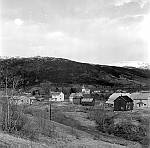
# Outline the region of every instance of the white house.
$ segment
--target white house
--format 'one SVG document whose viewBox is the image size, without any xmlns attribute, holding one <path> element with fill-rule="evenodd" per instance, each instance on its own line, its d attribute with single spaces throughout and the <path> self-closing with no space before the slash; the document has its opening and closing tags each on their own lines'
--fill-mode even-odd
<svg viewBox="0 0 150 148">
<path fill-rule="evenodd" d="M 150 107 L 150 91 L 143 91 L 139 92 L 136 92 L 131 94 L 131 99 L 133 99 L 134 105 L 135 108 L 148 107 Z"/>
<path fill-rule="evenodd" d="M 51 92 L 51 101 L 58 101 L 59 102 L 64 101 L 64 93 L 62 92 Z"/>
</svg>

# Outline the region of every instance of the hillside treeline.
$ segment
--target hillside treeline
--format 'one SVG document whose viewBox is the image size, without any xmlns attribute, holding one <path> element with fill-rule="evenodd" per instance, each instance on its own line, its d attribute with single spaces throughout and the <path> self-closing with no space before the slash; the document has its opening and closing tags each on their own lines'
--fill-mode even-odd
<svg viewBox="0 0 150 148">
<path fill-rule="evenodd" d="M 59 58 L 41 57 L 34 57 L 32 58 L 16 58 L 0 59 L 0 75 L 1 85 L 2 87 L 5 83 L 6 79 L 7 76 L 8 82 L 8 86 L 12 87 L 13 83 L 15 83 L 18 87 L 22 87 L 35 85 L 47 81 L 54 83 L 63 84 L 91 84 L 95 85 L 114 86 L 122 86 L 126 87 L 133 86 L 146 86 L 149 84 L 150 76 L 150 70 L 141 69 L 135 68 L 128 68 L 112 66 L 98 65 L 83 63 L 76 62 L 69 60 Z"/>
</svg>

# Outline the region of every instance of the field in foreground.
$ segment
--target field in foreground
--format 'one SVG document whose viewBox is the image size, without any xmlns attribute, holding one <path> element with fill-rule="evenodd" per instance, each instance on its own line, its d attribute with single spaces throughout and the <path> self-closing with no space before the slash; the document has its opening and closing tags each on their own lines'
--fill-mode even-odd
<svg viewBox="0 0 150 148">
<path fill-rule="evenodd" d="M 124 138 L 119 138 L 115 136 L 106 134 L 98 131 L 97 128 L 97 126 L 94 121 L 91 121 L 88 116 L 89 111 L 93 110 L 91 109 L 93 108 L 89 108 L 81 106 L 75 105 L 68 103 L 54 103 L 52 106 L 52 120 L 54 120 L 54 121 L 62 124 L 72 128 L 73 130 L 78 129 L 79 131 L 83 131 L 88 134 L 91 135 L 91 138 L 98 141 L 104 141 L 113 144 L 117 144 L 120 146 L 134 147 L 141 144 L 135 143 L 137 142 L 132 142 L 128 140 L 122 139 Z M 26 112 L 27 113 L 35 117 L 39 117 L 41 113 L 45 115 L 42 115 L 46 120 L 49 119 L 49 113 L 48 111 L 49 105 L 45 103 L 40 103 L 42 104 L 36 104 L 27 109 Z M 78 138 L 78 133 L 76 136 L 77 140 Z M 40 114 L 39 112 L 40 110 Z M 76 135 L 76 132 L 75 133 Z"/>
<path fill-rule="evenodd" d="M 48 147 L 56 147 L 67 148 L 78 147 L 93 148 L 97 147 L 97 148 L 101 147 L 105 148 L 109 147 L 118 148 L 136 148 L 141 148 L 141 145 L 139 143 L 130 141 L 113 135 L 109 135 L 105 133 L 100 132 L 97 128 L 97 124 L 92 120 L 91 120 L 89 116 L 89 111 L 91 114 L 94 109 L 91 107 L 89 108 L 68 103 L 53 103 L 52 106 L 52 112 L 51 110 L 52 115 L 51 117 L 53 121 L 50 121 L 49 116 L 50 118 L 49 105 L 49 104 L 45 102 L 39 102 L 35 104 L 21 109 L 23 109 L 22 111 L 24 115 L 26 120 L 23 120 L 25 123 L 22 128 L 17 132 L 12 134 L 23 138 L 30 139 L 36 143 L 36 142 L 41 143 Z M 140 110 L 134 112 L 132 113 L 136 113 L 138 112 L 145 117 L 149 117 L 149 113 L 148 111 Z M 124 117 L 125 115 L 127 113 L 124 113 Z"/>
</svg>

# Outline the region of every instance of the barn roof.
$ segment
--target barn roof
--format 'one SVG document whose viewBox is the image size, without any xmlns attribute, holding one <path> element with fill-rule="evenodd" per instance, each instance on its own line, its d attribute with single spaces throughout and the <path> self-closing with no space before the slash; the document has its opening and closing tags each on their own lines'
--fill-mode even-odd
<svg viewBox="0 0 150 148">
<path fill-rule="evenodd" d="M 139 104 L 143 105 L 144 103 L 140 101 L 141 102 L 136 103 Z"/>
<path fill-rule="evenodd" d="M 92 94 L 83 94 L 83 98 L 92 98 L 91 95 Z"/>
<path fill-rule="evenodd" d="M 133 101 L 130 97 L 126 96 L 121 96 L 117 97 L 120 98 L 121 98 L 127 102 L 133 102 Z M 114 101 L 115 101 L 115 100 L 114 99 Z M 116 98 L 116 99 L 117 99 L 117 98 Z"/>
<path fill-rule="evenodd" d="M 113 104 L 114 104 L 114 100 L 120 96 L 126 96 L 130 97 L 131 94 L 129 93 L 113 93 L 109 98 L 107 102 L 106 100 L 106 103 Z"/>
<path fill-rule="evenodd" d="M 29 99 L 29 97 L 27 96 L 15 96 L 11 97 L 11 99 L 16 100 L 22 100 Z"/>
<path fill-rule="evenodd" d="M 132 93 L 131 96 L 132 99 L 135 100 L 146 100 L 150 99 L 150 92 L 135 92 L 137 93 Z"/>
<path fill-rule="evenodd" d="M 56 96 L 60 95 L 62 92 L 51 92 L 51 95 Z"/>
<path fill-rule="evenodd" d="M 70 97 L 76 98 L 77 97 L 82 97 L 84 95 L 81 93 L 71 93 Z"/>
</svg>

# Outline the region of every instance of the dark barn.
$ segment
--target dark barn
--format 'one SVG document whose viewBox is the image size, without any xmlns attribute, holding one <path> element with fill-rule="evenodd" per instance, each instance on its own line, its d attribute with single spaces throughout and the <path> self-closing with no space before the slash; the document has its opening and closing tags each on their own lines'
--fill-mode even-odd
<svg viewBox="0 0 150 148">
<path fill-rule="evenodd" d="M 114 100 L 114 111 L 126 111 L 133 110 L 133 101 L 130 97 L 126 96 L 120 96 Z"/>
<path fill-rule="evenodd" d="M 81 103 L 81 99 L 84 97 L 80 96 L 75 96 L 73 99 L 73 104 L 80 105 Z"/>
<path fill-rule="evenodd" d="M 82 99 L 81 100 L 81 105 L 86 106 L 94 106 L 95 104 L 95 99 L 90 96 L 92 95 L 88 94 L 84 94 Z"/>
</svg>

